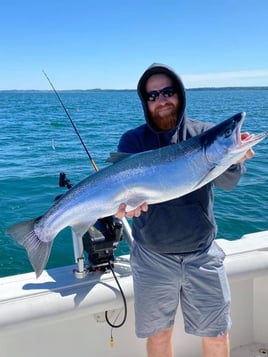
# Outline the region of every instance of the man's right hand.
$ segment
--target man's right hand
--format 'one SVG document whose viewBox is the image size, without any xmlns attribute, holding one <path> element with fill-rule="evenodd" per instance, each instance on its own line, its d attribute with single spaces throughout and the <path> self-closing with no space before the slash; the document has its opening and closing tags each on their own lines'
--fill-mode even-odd
<svg viewBox="0 0 268 357">
<path fill-rule="evenodd" d="M 116 214 L 116 217 L 120 219 L 121 219 L 126 216 L 126 217 L 131 218 L 135 217 L 139 217 L 142 211 L 145 212 L 148 210 L 148 205 L 145 201 L 144 203 L 135 209 L 127 212 L 126 209 L 126 204 L 122 203 L 122 205 L 121 203 Z"/>
</svg>

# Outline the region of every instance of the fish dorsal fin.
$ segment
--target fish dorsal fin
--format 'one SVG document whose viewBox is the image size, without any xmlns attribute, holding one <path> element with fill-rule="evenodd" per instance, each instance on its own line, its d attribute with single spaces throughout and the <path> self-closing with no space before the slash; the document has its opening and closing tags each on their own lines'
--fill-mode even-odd
<svg viewBox="0 0 268 357">
<path fill-rule="evenodd" d="M 127 212 L 135 209 L 147 201 L 146 200 L 147 197 L 143 196 L 136 196 L 138 197 L 133 197 L 126 201 L 126 210 Z"/>
<path fill-rule="evenodd" d="M 133 154 L 126 153 L 120 152 L 112 152 L 108 158 L 107 158 L 106 162 L 113 163 L 119 162 L 120 161 L 124 159 L 133 155 Z"/>
</svg>

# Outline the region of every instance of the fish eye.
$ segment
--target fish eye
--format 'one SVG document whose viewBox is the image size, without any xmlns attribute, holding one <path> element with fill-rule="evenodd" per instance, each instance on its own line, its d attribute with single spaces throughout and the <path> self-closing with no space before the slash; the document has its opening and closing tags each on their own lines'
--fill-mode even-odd
<svg viewBox="0 0 268 357">
<path fill-rule="evenodd" d="M 230 128 L 228 128 L 225 132 L 225 137 L 229 137 L 232 133 L 232 129 Z"/>
</svg>

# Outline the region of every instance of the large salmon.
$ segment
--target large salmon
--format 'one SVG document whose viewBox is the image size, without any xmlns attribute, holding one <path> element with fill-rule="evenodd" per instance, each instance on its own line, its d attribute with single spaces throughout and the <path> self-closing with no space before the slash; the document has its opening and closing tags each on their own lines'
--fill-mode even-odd
<svg viewBox="0 0 268 357">
<path fill-rule="evenodd" d="M 127 210 L 132 210 L 144 202 L 152 204 L 170 200 L 184 195 L 201 187 L 214 179 L 225 171 L 229 167 L 243 157 L 248 149 L 262 140 L 267 134 L 250 135 L 245 140 L 241 140 L 240 130 L 246 113 L 239 113 L 199 135 L 181 143 L 167 146 L 162 148 L 129 156 L 118 162 L 101 170 L 82 181 L 68 191 L 40 218 L 25 222 L 19 223 L 11 227 L 7 231 L 17 242 L 25 247 L 30 261 L 38 277 L 46 266 L 54 239 L 59 232 L 69 225 L 77 237 L 81 237 L 98 218 L 114 215 L 121 203 L 127 203 Z"/>
</svg>

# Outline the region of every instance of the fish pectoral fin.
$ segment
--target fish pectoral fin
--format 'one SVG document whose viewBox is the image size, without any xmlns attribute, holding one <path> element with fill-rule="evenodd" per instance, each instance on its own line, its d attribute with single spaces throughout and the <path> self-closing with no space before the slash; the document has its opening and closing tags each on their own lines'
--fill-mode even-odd
<svg viewBox="0 0 268 357">
<path fill-rule="evenodd" d="M 37 235 L 34 230 L 34 225 L 36 221 L 35 219 L 30 221 L 19 223 L 11 227 L 6 232 L 11 235 L 20 245 L 24 246 L 26 250 L 31 264 L 36 274 L 37 279 L 41 275 L 47 263 L 51 251 L 52 243 L 53 245 L 53 240 L 46 242 L 41 241 Z"/>
<path fill-rule="evenodd" d="M 196 190 L 203 186 L 214 179 L 215 177 L 214 168 L 212 169 L 203 177 L 202 178 L 193 188 L 193 190 Z"/>
</svg>

